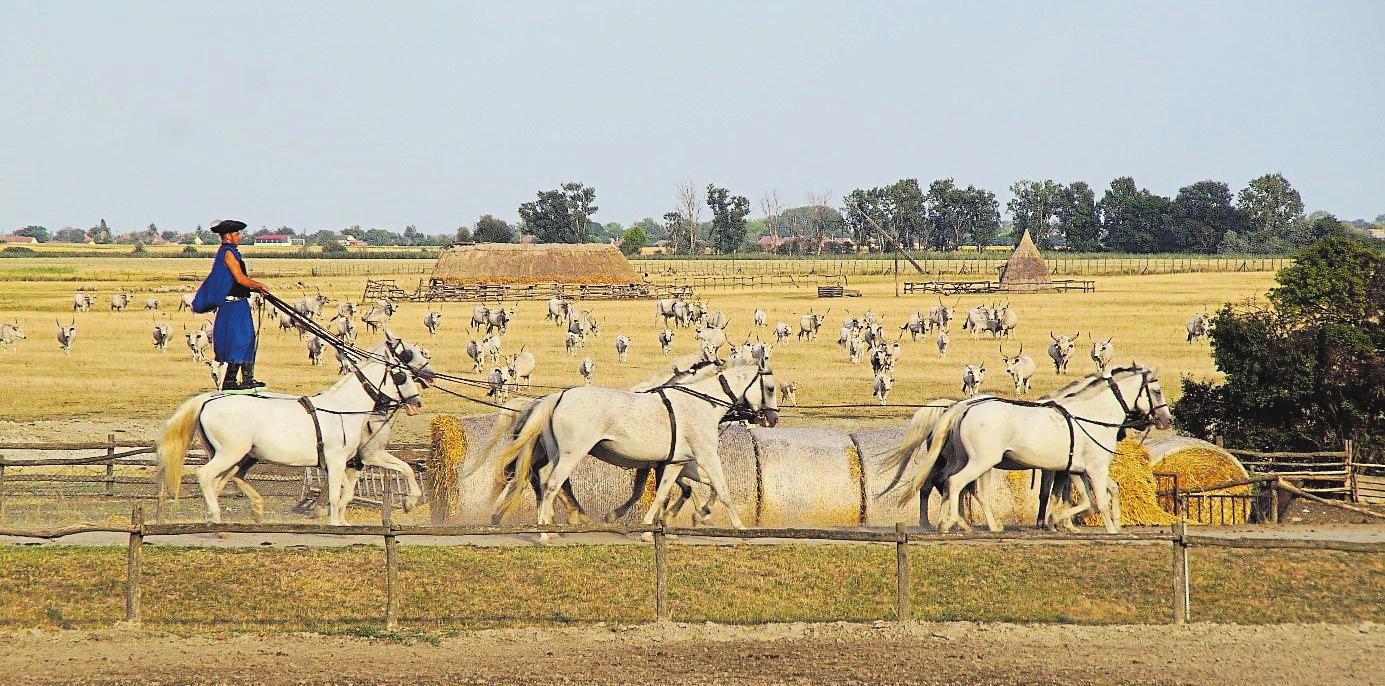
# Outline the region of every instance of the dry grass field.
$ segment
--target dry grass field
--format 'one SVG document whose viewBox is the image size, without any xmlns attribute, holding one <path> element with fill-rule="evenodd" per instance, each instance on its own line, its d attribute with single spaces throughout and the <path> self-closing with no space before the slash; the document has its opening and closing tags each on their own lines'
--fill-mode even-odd
<svg viewBox="0 0 1385 686">
<path fill-rule="evenodd" d="M 513 626 L 647 622 L 653 619 L 653 554 L 648 546 L 588 545 L 545 548 L 400 547 L 401 623 L 407 630 L 431 632 Z M 1036 546 L 1014 544 L 923 546 L 911 548 L 913 616 L 924 621 L 1056 622 L 1086 624 L 1140 624 L 1169 622 L 1171 583 L 1168 546 Z M 219 550 L 153 546 L 145 553 L 145 624 L 179 633 L 308 631 L 369 634 L 377 632 L 384 602 L 383 555 L 379 548 Z M 669 555 L 671 611 L 676 621 L 736 624 L 839 620 L 866 622 L 893 616 L 894 552 L 890 545 L 673 546 Z M 1218 623 L 1353 622 L 1385 620 L 1385 603 L 1377 589 L 1385 568 L 1382 555 L 1296 551 L 1246 551 L 1198 549 L 1191 555 L 1195 617 Z M 87 629 L 111 624 L 123 617 L 124 548 L 0 547 L 0 629 L 34 627 Z"/>
<path fill-rule="evenodd" d="M 19 321 L 29 337 L 0 354 L 0 432 L 9 437 L 102 438 L 110 429 L 129 428 L 130 437 L 142 438 L 185 397 L 210 388 L 208 368 L 193 362 L 181 336 L 183 326 L 195 327 L 202 318 L 176 309 L 180 288 L 191 290 L 197 281 L 184 279 L 209 267 L 203 261 L 151 258 L 74 258 L 60 263 L 52 259 L 7 259 L 0 262 L 0 321 Z M 1206 343 L 1184 343 L 1184 322 L 1194 313 L 1227 302 L 1261 297 L 1273 281 L 1269 272 L 1099 277 L 1097 293 L 1009 295 L 1022 318 L 1013 341 L 1003 342 L 1008 352 L 1023 347 L 1040 365 L 1033 387 L 1036 394 L 1061 384 L 1044 352 L 1050 330 L 1081 334 L 1070 374 L 1089 373 L 1088 338 L 1114 336 L 1118 362 L 1133 358 L 1158 366 L 1168 394 L 1176 399 L 1180 376 L 1203 378 L 1216 375 Z M 789 322 L 796 332 L 799 313 L 831 311 L 817 342 L 790 341 L 775 349 L 773 363 L 780 378 L 798 383 L 801 404 L 869 403 L 870 365 L 853 365 L 835 343 L 842 316 L 872 310 L 882 315 L 888 331 L 894 334 L 913 309 L 925 310 L 938 299 L 924 296 L 896 297 L 889 277 L 853 277 L 851 282 L 865 297 L 819 300 L 810 288 L 710 289 L 699 294 L 709 307 L 730 315 L 729 337 L 736 342 L 750 335 L 770 339 L 775 321 Z M 575 358 L 563 353 L 563 332 L 544 322 L 542 302 L 521 302 L 503 347 L 508 354 L 525 345 L 539 358 L 534 384 L 578 385 L 577 362 L 585 354 L 597 362 L 596 384 L 627 387 L 664 363 L 657 345 L 654 303 L 646 301 L 580 303 L 599 319 L 601 333 Z M 890 403 L 909 404 L 958 394 L 963 364 L 986 363 L 985 391 L 1009 394 L 1011 385 L 1000 362 L 1000 342 L 971 336 L 954 323 L 949 352 L 941 360 L 931 339 L 905 343 Z M 250 270 L 288 301 L 319 288 L 335 300 L 359 299 L 367 273 L 413 287 L 427 262 L 403 260 L 336 261 L 256 258 L 249 254 Z M 258 374 L 279 391 L 308 394 L 329 384 L 337 372 L 329 351 L 322 367 L 309 367 L 304 343 L 291 333 L 280 333 L 266 318 Z M 425 304 L 404 304 L 390 326 L 399 336 L 425 341 L 437 368 L 457 373 L 470 370 L 465 354 L 472 303 L 444 303 L 442 331 L 430 340 L 422 324 Z M 801 411 L 785 418 L 786 423 L 841 423 L 856 426 L 904 421 L 906 408 Z M 425 415 L 403 423 L 399 435 L 418 437 L 430 412 L 472 413 L 486 408 L 433 392 L 426 397 Z M 79 330 L 70 356 L 63 355 L 56 341 L 56 322 L 75 319 Z M 164 353 L 154 350 L 151 331 L 155 320 L 169 320 L 176 338 Z M 634 340 L 629 365 L 618 364 L 612 341 L 620 333 Z M 80 287 L 94 294 L 92 312 L 72 313 L 72 294 Z M 134 303 L 127 312 L 109 312 L 109 295 L 121 291 L 132 292 Z M 674 353 L 694 351 L 692 330 L 677 330 Z M 769 312 L 769 328 L 753 328 L 750 314 L 757 306 Z M 155 314 L 141 309 L 147 297 L 161 298 L 163 310 Z M 962 297 L 962 309 L 981 303 L 981 297 Z"/>
</svg>

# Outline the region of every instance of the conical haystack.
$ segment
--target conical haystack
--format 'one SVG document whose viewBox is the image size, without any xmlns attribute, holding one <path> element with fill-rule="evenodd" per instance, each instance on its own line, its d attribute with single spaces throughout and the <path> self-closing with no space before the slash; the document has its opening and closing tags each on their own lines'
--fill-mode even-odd
<svg viewBox="0 0 1385 686">
<path fill-rule="evenodd" d="M 439 256 L 433 275 L 434 282 L 456 285 L 490 284 L 523 285 L 542 283 L 622 285 L 641 283 L 642 279 L 618 248 L 609 244 L 479 244 L 457 246 L 449 249 Z"/>
<path fill-rule="evenodd" d="M 1001 284 L 1008 290 L 1044 290 L 1050 288 L 1049 269 L 1040 252 L 1033 242 L 1026 228 L 1020 242 L 1002 270 L 1000 278 Z"/>
</svg>

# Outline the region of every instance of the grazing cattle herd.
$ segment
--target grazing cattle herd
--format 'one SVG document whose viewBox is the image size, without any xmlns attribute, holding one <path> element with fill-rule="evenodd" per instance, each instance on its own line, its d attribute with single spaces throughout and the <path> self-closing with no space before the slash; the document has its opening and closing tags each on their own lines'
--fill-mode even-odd
<svg viewBox="0 0 1385 686">
<path fill-rule="evenodd" d="M 956 318 L 974 338 L 1010 339 L 1021 322 L 1020 312 L 1008 302 L 982 303 L 964 310 L 960 299 L 913 311 L 896 327 L 886 328 L 882 315 L 869 309 L 859 315 L 847 310 L 842 317 L 835 341 L 848 362 L 858 365 L 868 360 L 872 371 L 863 386 L 875 403 L 886 404 L 894 384 L 903 341 L 932 340 L 940 360 L 947 357 L 951 327 Z M 676 296 L 655 301 L 655 339 L 663 356 L 671 355 L 677 329 L 691 329 L 701 359 L 768 365 L 776 347 L 796 338 L 800 342 L 814 342 L 832 311 L 818 313 L 812 308 L 787 320 L 773 320 L 767 308 L 754 307 L 749 329 L 739 345 L 727 339 L 732 317 L 697 300 Z M 492 396 L 505 397 L 516 388 L 529 385 L 538 365 L 535 353 L 521 345 L 516 354 L 505 355 L 503 338 L 517 312 L 515 305 L 479 305 L 472 308 L 466 351 L 473 373 L 483 376 Z M 576 358 L 601 331 L 597 313 L 556 296 L 546 303 L 545 319 L 559 329 L 567 354 Z M 1012 383 L 1015 397 L 1029 396 L 1037 365 L 1021 344 L 1013 356 L 1000 347 L 1000 360 Z M 208 366 L 215 381 L 221 371 L 211 356 L 212 321 L 204 320 L 195 328 L 181 327 L 193 361 Z M 284 332 L 293 331 L 305 344 L 309 365 L 320 366 L 330 342 L 309 334 L 289 313 L 274 313 L 270 319 Z M 346 342 L 356 343 L 358 304 L 343 300 L 327 324 L 327 331 Z M 1066 375 L 1080 335 L 1051 332 L 1047 352 L 1056 374 Z M 380 331 L 397 312 L 398 304 L 383 299 L 367 305 L 358 320 L 370 332 Z M 1108 373 L 1115 355 L 1114 337 L 1100 338 L 1088 333 L 1091 360 L 1098 375 Z M 966 397 L 984 393 L 986 362 L 969 360 L 961 365 L 961 391 Z M 291 302 L 291 308 L 302 317 L 319 320 L 332 300 L 318 291 Z M 636 352 L 637 337 L 623 331 L 613 338 L 614 361 L 623 366 L 630 364 Z M 16 347 L 26 337 L 20 321 L 0 323 L 0 349 Z M 1187 320 L 1187 342 L 1207 339 L 1211 317 L 1202 311 Z M 69 324 L 57 323 L 57 340 L 63 353 L 70 353 L 77 336 L 78 321 L 74 317 Z M 444 313 L 431 307 L 423 315 L 422 323 L 430 338 L 444 331 Z M 154 348 L 165 351 L 171 338 L 171 325 L 156 316 L 152 332 Z M 589 354 L 579 359 L 576 370 L 587 385 L 595 382 L 598 362 Z M 110 311 L 125 312 L 134 299 L 130 292 L 109 295 Z M 93 295 L 81 290 L 71 299 L 74 313 L 90 312 Z M 796 404 L 796 385 L 785 380 L 778 391 L 785 406 Z M 145 309 L 156 313 L 162 308 L 158 297 L 145 299 Z M 180 296 L 177 311 L 191 310 L 191 293 Z M 349 368 L 338 352 L 342 372 Z"/>
</svg>

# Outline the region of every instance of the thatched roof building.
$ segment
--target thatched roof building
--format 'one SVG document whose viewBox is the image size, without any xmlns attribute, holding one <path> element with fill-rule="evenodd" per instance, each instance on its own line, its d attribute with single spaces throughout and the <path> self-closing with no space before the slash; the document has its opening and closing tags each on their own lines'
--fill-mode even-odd
<svg viewBox="0 0 1385 686">
<path fill-rule="evenodd" d="M 522 285 L 542 283 L 622 285 L 640 283 L 643 279 L 617 247 L 609 244 L 506 244 L 488 243 L 456 246 L 445 251 L 439 257 L 432 276 L 434 282 L 455 285 L 493 284 Z"/>
<path fill-rule="evenodd" d="M 1001 270 L 1000 284 L 1008 290 L 1043 290 L 1050 287 L 1049 269 L 1041 254 L 1033 242 L 1026 228 L 1018 245 L 1007 262 Z"/>
</svg>

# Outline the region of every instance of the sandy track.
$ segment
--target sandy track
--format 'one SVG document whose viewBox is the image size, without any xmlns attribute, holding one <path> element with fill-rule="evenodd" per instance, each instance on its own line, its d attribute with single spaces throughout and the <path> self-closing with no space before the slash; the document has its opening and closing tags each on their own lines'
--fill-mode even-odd
<svg viewBox="0 0 1385 686">
<path fill-rule="evenodd" d="M 0 635 L 0 684 L 319 684 L 582 683 L 926 683 L 1006 684 L 1021 683 L 1274 683 L 1278 684 L 1369 683 L 1385 672 L 1385 627 L 1376 624 L 1243 626 L 1202 624 L 1187 626 L 1086 626 L 931 623 L 859 625 L 841 624 L 784 624 L 749 627 L 698 625 L 594 626 L 560 629 L 508 629 L 461 634 L 437 641 L 397 642 L 311 635 L 178 637 L 119 629 L 97 632 L 16 632 Z"/>
</svg>

